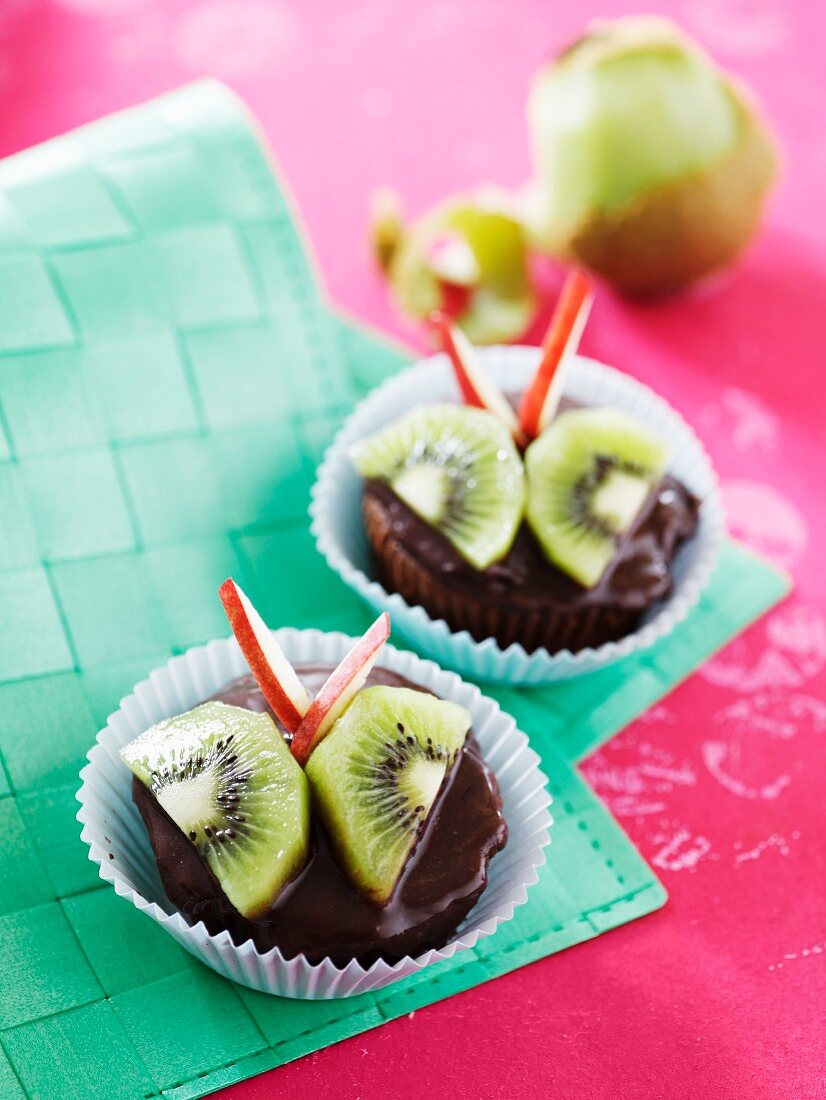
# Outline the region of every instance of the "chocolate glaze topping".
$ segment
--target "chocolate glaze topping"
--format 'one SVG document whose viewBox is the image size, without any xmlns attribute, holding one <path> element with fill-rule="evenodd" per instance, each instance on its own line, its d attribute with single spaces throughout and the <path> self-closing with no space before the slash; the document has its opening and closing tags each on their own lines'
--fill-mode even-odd
<svg viewBox="0 0 826 1100">
<path fill-rule="evenodd" d="M 143 783 L 133 779 L 133 798 L 146 824 L 164 887 L 171 902 L 191 922 L 202 920 L 213 934 L 227 928 L 236 944 L 251 938 L 262 952 L 277 945 L 287 958 L 302 953 L 312 962 L 328 956 L 340 967 L 355 957 L 367 967 L 380 956 L 390 961 L 445 945 L 486 887 L 488 862 L 506 844 L 507 834 L 497 782 L 485 764 L 471 733 L 429 816 L 423 836 L 410 858 L 389 904 L 380 909 L 357 892 L 339 866 L 322 825 L 313 818 L 311 856 L 301 875 L 283 891 L 266 916 L 251 922 L 235 911 L 210 869 Z M 254 680 L 248 676 L 229 684 L 213 698 L 258 712 L 270 710 Z M 309 691 L 317 691 L 331 670 L 324 666 L 306 666 L 296 669 Z M 366 683 L 418 687 L 386 669 L 373 669 Z"/>
<path fill-rule="evenodd" d="M 509 552 L 500 560 L 482 572 L 470 565 L 442 534 L 412 512 L 386 485 L 376 481 L 365 482 L 365 496 L 379 502 L 391 520 L 393 538 L 446 584 L 478 601 L 506 602 L 533 609 L 538 601 L 571 610 L 594 605 L 640 611 L 668 593 L 672 584 L 670 564 L 678 546 L 695 530 L 699 502 L 681 483 L 667 475 L 649 498 L 636 521 L 617 548 L 617 554 L 598 584 L 587 590 L 548 560 L 527 524 L 523 523 Z"/>
</svg>

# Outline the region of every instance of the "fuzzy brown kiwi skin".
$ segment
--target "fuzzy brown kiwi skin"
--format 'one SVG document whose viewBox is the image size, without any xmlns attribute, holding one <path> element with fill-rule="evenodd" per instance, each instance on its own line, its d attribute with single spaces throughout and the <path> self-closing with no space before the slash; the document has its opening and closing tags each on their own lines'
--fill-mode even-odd
<svg viewBox="0 0 826 1100">
<path fill-rule="evenodd" d="M 678 181 L 648 190 L 617 210 L 595 215 L 573 235 L 566 250 L 571 256 L 628 295 L 642 297 L 672 293 L 730 263 L 748 244 L 758 225 L 766 195 L 778 170 L 778 150 L 769 132 L 742 90 L 733 85 L 730 90 L 740 118 L 741 136 L 735 147 L 719 163 Z"/>
</svg>

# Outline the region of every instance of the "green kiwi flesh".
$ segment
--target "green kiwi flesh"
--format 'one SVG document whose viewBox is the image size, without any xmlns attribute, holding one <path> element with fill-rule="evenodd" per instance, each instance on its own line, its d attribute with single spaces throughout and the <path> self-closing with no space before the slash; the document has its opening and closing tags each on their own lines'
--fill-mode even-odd
<svg viewBox="0 0 826 1100">
<path fill-rule="evenodd" d="M 248 919 L 262 915 L 303 867 L 309 854 L 310 824 L 310 797 L 307 779 L 270 717 L 218 702 L 207 702 L 182 715 L 159 722 L 122 749 L 121 756 L 136 777 L 145 784 L 209 866 L 233 906 Z"/>
<path fill-rule="evenodd" d="M 418 407 L 359 444 L 351 452 L 352 462 L 363 477 L 384 482 L 419 516 L 442 533 L 471 565 L 481 571 L 504 556 L 512 545 L 523 516 L 525 493 L 524 469 L 518 451 L 506 427 L 491 412 L 460 405 L 438 404 Z"/>
<path fill-rule="evenodd" d="M 411 689 L 379 686 L 362 690 L 311 755 L 306 767 L 314 804 L 338 854 L 342 866 L 357 889 L 379 906 L 388 903 L 407 861 L 423 831 L 431 809 L 447 775 L 459 755 L 470 727 L 470 715 L 463 707 Z"/>
<path fill-rule="evenodd" d="M 596 585 L 615 555 L 618 539 L 631 527 L 655 484 L 660 480 L 668 462 L 668 448 L 659 437 L 628 415 L 614 408 L 582 408 L 562 413 L 528 449 L 525 458 L 528 487 L 526 519 L 549 560 L 586 588 Z"/>
<path fill-rule="evenodd" d="M 656 17 L 628 17 L 592 23 L 585 35 L 534 78 L 528 112 L 537 176 L 526 215 L 545 248 L 591 268 L 631 295 L 650 295 L 671 292 L 731 262 L 753 236 L 778 165 L 776 143 L 745 87 L 715 65 L 698 44 L 668 20 Z"/>
</svg>

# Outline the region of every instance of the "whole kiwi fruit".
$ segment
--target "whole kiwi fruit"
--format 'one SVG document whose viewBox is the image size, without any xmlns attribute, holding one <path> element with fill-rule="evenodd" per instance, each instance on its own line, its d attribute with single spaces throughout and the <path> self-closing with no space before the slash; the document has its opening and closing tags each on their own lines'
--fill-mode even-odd
<svg viewBox="0 0 826 1100">
<path fill-rule="evenodd" d="M 557 255 L 590 268 L 629 294 L 648 295 L 674 291 L 730 263 L 752 238 L 777 167 L 776 144 L 745 88 L 715 65 L 702 49 L 674 24 L 660 17 L 632 17 L 592 23 L 583 35 L 534 78 L 527 111 L 536 173 L 529 191 L 530 222 L 541 245 Z"/>
</svg>

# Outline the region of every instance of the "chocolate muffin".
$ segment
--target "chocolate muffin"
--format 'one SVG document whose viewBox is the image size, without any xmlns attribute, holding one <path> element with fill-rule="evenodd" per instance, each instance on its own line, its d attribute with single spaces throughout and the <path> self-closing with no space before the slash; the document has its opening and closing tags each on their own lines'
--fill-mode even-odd
<svg viewBox="0 0 826 1100">
<path fill-rule="evenodd" d="M 640 423 L 614 409 L 593 409 L 563 400 L 558 415 L 522 455 L 501 420 L 484 410 L 451 404 L 422 406 L 355 447 L 352 460 L 364 479 L 362 502 L 365 530 L 375 561 L 376 575 L 383 586 L 457 631 L 466 630 L 479 642 L 492 637 L 503 648 L 518 642 L 528 651 L 579 650 L 617 640 L 637 629 L 644 615 L 672 591 L 674 558 L 698 525 L 700 501 L 667 470 L 668 448 Z"/>
<path fill-rule="evenodd" d="M 366 968 L 379 958 L 391 962 L 444 946 L 476 903 L 487 884 L 489 862 L 508 840 L 498 785 L 469 730 L 447 728 L 464 709 L 441 701 L 389 670 L 373 668 L 356 699 L 337 723 L 351 722 L 340 740 L 359 738 L 373 720 L 386 726 L 385 762 L 371 772 L 369 781 L 396 791 L 414 790 L 416 781 L 433 791 L 433 782 L 443 776 L 425 814 L 422 804 L 409 807 L 413 818 L 398 825 L 414 829 L 413 843 L 384 901 L 370 895 L 351 864 L 335 815 L 324 814 L 324 771 L 311 769 L 317 748 L 307 767 L 313 796 L 304 856 L 283 877 L 272 897 L 239 911 L 238 875 L 254 875 L 255 863 L 236 860 L 242 872 L 227 871 L 227 865 L 251 831 L 245 832 L 255 808 L 256 765 L 247 763 L 240 742 L 245 715 L 273 723 L 285 745 L 293 740 L 250 675 L 230 683 L 205 706 L 224 708 L 200 717 L 201 707 L 156 728 L 155 747 L 169 742 L 170 730 L 208 730 L 212 723 L 240 723 L 238 736 L 222 734 L 216 743 L 213 728 L 182 763 L 141 765 L 152 753 L 152 729 L 123 753 L 133 771 L 133 797 L 146 826 L 164 888 L 172 904 L 193 924 L 202 920 L 212 934 L 227 930 L 237 945 L 251 939 L 261 952 L 277 946 L 288 959 L 302 953 L 311 963 L 327 958 L 342 967 L 355 958 Z M 190 784 L 194 773 L 221 769 L 214 805 L 219 818 L 227 808 L 230 825 L 220 821 L 225 840 L 216 840 L 216 825 L 205 827 L 210 841 L 199 835 L 204 824 L 181 828 L 180 805 L 167 797 L 177 777 Z M 309 694 L 316 694 L 328 678 L 330 667 L 300 665 L 295 671 Z M 336 782 L 346 783 L 347 765 L 333 728 L 326 740 Z M 369 804 L 376 815 L 390 810 L 398 822 L 400 814 L 382 786 Z M 432 769 L 432 775 L 415 778 L 406 761 Z M 366 702 L 376 690 L 384 693 L 371 710 Z M 451 753 L 443 760 L 439 739 L 442 733 Z M 211 842 L 217 858 L 204 859 L 204 846 Z M 453 709 L 440 728 L 440 707 Z M 402 734 L 397 714 L 410 724 Z M 414 729 L 419 711 L 424 715 L 421 729 Z M 375 823 L 387 837 L 388 822 Z M 360 700 L 366 705 L 354 716 Z"/>
</svg>

